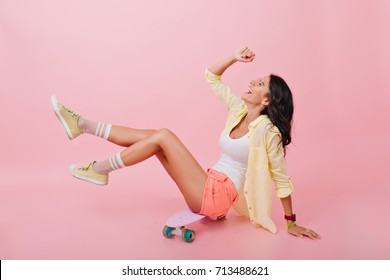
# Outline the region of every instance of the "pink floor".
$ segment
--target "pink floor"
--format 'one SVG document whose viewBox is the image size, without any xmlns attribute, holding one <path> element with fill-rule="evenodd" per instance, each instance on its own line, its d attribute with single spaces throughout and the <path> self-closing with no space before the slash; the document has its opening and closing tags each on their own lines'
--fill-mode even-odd
<svg viewBox="0 0 390 280">
<path fill-rule="evenodd" d="M 388 198 L 390 194 L 389 188 L 379 188 L 374 192 L 368 190 L 352 195 L 337 191 L 344 188 L 336 183 L 330 188 L 325 184 L 316 184 L 314 189 L 302 183 L 299 193 L 305 193 L 305 197 L 321 197 L 321 201 L 302 199 L 303 195 L 297 193 L 294 197 L 295 211 L 301 224 L 317 230 L 322 236 L 322 240 L 316 241 L 296 238 L 287 234 L 283 223 L 280 202 L 274 201 L 274 217 L 280 231 L 274 235 L 262 229 L 256 228 L 233 211 L 229 212 L 227 220 L 219 222 L 205 220 L 193 225 L 198 237 L 192 244 L 183 243 L 178 237 L 172 240 L 164 239 L 161 232 L 167 217 L 185 206 L 178 192 L 165 174 L 159 172 L 157 161 L 147 167 L 156 169 L 156 176 L 149 176 L 141 186 L 140 180 L 147 166 L 143 165 L 115 173 L 109 186 L 100 188 L 74 179 L 68 175 L 66 169 L 49 169 L 50 177 L 44 179 L 38 174 L 23 174 L 1 186 L 3 191 L 0 200 L 0 259 L 390 259 L 390 246 L 388 240 L 388 223 L 386 218 Z M 320 202 L 324 207 L 317 207 Z"/>
</svg>

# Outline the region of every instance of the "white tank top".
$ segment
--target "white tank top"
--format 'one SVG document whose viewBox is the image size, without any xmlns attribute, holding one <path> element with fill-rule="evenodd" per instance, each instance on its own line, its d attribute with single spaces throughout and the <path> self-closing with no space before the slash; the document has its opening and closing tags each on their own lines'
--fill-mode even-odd
<svg viewBox="0 0 390 280">
<path fill-rule="evenodd" d="M 234 184 L 238 192 L 244 183 L 247 166 L 248 157 L 249 151 L 249 147 L 248 143 L 249 133 L 246 134 L 240 138 L 236 139 L 232 139 L 229 132 L 221 136 L 219 140 L 219 144 L 222 151 L 222 155 L 218 161 L 212 168 L 227 175 Z"/>
</svg>

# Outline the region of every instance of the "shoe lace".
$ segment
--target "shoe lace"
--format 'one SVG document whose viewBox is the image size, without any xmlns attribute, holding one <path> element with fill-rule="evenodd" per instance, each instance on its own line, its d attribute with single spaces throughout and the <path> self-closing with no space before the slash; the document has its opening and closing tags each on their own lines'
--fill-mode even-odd
<svg viewBox="0 0 390 280">
<path fill-rule="evenodd" d="M 95 162 L 96 161 L 92 162 L 88 164 L 82 165 L 79 167 L 78 166 L 78 170 L 87 171 L 91 168 L 92 168 L 92 167 Z"/>
<path fill-rule="evenodd" d="M 73 118 L 77 119 L 79 116 L 79 114 L 71 110 L 64 106 L 62 106 L 64 109 L 65 110 L 69 113 L 70 113 Z"/>
</svg>

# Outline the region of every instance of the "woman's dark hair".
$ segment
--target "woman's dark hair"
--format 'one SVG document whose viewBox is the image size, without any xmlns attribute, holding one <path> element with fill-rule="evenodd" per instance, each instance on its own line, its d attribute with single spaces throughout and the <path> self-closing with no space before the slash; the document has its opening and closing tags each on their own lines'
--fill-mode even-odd
<svg viewBox="0 0 390 280">
<path fill-rule="evenodd" d="M 294 110 L 292 93 L 286 82 L 280 77 L 276 75 L 271 74 L 270 77 L 269 87 L 270 91 L 270 102 L 266 109 L 264 109 L 260 114 L 266 114 L 270 119 L 274 125 L 278 128 L 281 133 L 282 139 L 280 143 L 282 144 L 284 151 L 285 156 L 286 154 L 286 146 L 291 143 L 291 131 L 292 119 Z"/>
</svg>

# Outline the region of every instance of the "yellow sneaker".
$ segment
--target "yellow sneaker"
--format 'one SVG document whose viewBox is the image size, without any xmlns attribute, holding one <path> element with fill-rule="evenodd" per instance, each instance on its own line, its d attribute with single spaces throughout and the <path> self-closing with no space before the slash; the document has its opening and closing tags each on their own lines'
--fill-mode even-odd
<svg viewBox="0 0 390 280">
<path fill-rule="evenodd" d="M 92 162 L 84 165 L 78 166 L 74 164 L 70 166 L 68 170 L 69 170 L 70 174 L 76 178 L 90 182 L 100 186 L 109 184 L 108 183 L 108 174 L 100 174 L 94 171 L 93 166 L 96 162 L 96 161 Z"/>
<path fill-rule="evenodd" d="M 54 112 L 64 128 L 70 140 L 74 139 L 79 136 L 83 132 L 79 129 L 78 125 L 78 121 L 80 117 L 81 116 L 77 113 L 72 111 L 65 107 L 56 100 L 58 99 L 54 96 L 51 96 L 51 102 Z"/>
</svg>

